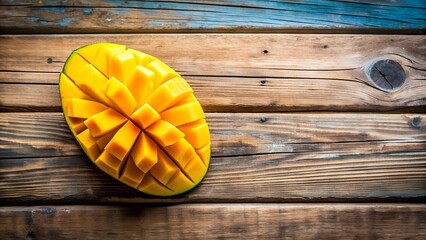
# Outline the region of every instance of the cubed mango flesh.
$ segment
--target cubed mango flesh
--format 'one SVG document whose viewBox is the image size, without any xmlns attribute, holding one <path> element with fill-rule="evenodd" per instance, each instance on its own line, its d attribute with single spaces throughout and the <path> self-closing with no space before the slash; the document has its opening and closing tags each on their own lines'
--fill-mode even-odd
<svg viewBox="0 0 426 240">
<path fill-rule="evenodd" d="M 74 80 L 76 84 L 80 88 L 95 99 L 104 104 L 109 105 L 110 101 L 107 99 L 102 90 L 103 89 L 98 87 L 101 86 L 105 84 L 109 80 L 105 76 L 96 69 L 93 65 L 89 64 L 82 68 L 77 75 L 77 80 Z"/>
<path fill-rule="evenodd" d="M 174 195 L 177 193 L 172 190 L 166 186 L 161 183 L 156 179 L 149 173 L 146 173 L 141 183 L 138 187 L 139 190 L 148 194 L 159 196 L 169 196 Z"/>
<path fill-rule="evenodd" d="M 145 173 L 140 170 L 136 165 L 132 157 L 130 156 L 127 160 L 127 162 L 122 175 L 121 174 L 120 180 L 125 183 L 135 188 L 140 184 L 142 180 L 145 175 Z"/>
<path fill-rule="evenodd" d="M 158 160 L 157 153 L 157 145 L 146 133 L 142 132 L 141 132 L 132 150 L 131 155 L 134 160 L 136 165 L 140 169 L 145 173 L 146 173 L 156 164 Z"/>
<path fill-rule="evenodd" d="M 119 175 L 124 162 L 114 156 L 107 151 L 103 151 L 100 155 L 96 160 L 95 163 L 96 163 L 98 167 L 111 176 L 115 178 L 119 178 Z"/>
<path fill-rule="evenodd" d="M 174 125 L 174 126 L 178 126 L 205 118 L 205 116 L 203 110 L 201 106 L 198 102 L 192 102 L 194 103 L 190 103 L 175 107 L 173 107 L 161 113 L 160 115 L 162 119 Z"/>
<path fill-rule="evenodd" d="M 135 70 L 136 66 L 136 62 L 132 54 L 126 51 L 122 51 L 124 52 L 119 52 L 115 54 L 113 58 L 110 60 L 112 61 L 110 65 L 111 67 L 110 72 L 111 70 L 111 76 L 115 78 L 124 83 L 127 83 L 128 81 L 132 76 L 132 74 Z"/>
<path fill-rule="evenodd" d="M 186 97 L 193 93 L 192 89 L 186 81 L 182 77 L 178 77 L 168 81 L 156 89 L 150 96 L 147 100 L 147 104 L 148 103 L 159 113 L 172 106 L 182 100 Z"/>
<path fill-rule="evenodd" d="M 161 118 L 160 114 L 159 114 L 147 103 L 146 103 L 138 109 L 131 115 L 131 119 L 140 127 L 143 129 L 145 129 L 152 125 L 154 123 L 160 120 Z"/>
<path fill-rule="evenodd" d="M 84 130 L 84 131 L 77 135 L 77 138 L 84 151 L 92 161 L 96 161 L 94 160 L 99 156 L 100 152 L 100 151 L 98 148 L 95 140 L 91 135 L 88 129 Z"/>
<path fill-rule="evenodd" d="M 137 66 L 134 71 L 132 76 L 125 83 L 128 87 L 137 102 L 137 107 L 139 107 L 145 103 L 147 98 L 150 96 L 154 89 L 154 83 L 153 83 L 155 75 L 152 71 L 146 68 L 141 66 Z"/>
<path fill-rule="evenodd" d="M 125 159 L 125 158 L 130 152 L 136 140 L 139 135 L 141 130 L 135 125 L 130 121 L 127 121 L 117 132 L 111 140 L 105 147 L 105 150 L 109 152 L 117 158 L 122 161 Z"/>
<path fill-rule="evenodd" d="M 74 134 L 78 134 L 87 129 L 86 125 L 84 123 L 85 119 L 81 118 L 77 118 L 69 117 L 67 118 L 67 122 L 71 129 L 74 133 Z"/>
<path fill-rule="evenodd" d="M 69 117 L 80 118 L 89 118 L 98 113 L 107 109 L 108 107 L 100 103 L 94 101 L 84 100 L 85 99 L 71 98 L 72 99 L 65 98 L 67 99 L 63 99 L 63 103 L 64 107 L 67 112 L 67 116 Z"/>
<path fill-rule="evenodd" d="M 147 68 L 155 73 L 154 88 L 156 88 L 163 84 L 165 82 L 173 78 L 178 77 L 179 77 L 179 74 L 177 73 L 163 62 L 159 60 L 153 60 L 145 67 Z"/>
<path fill-rule="evenodd" d="M 163 147 L 171 145 L 177 142 L 177 141 L 185 136 L 180 130 L 168 122 L 167 122 L 163 120 L 159 120 L 146 129 L 146 132 L 158 143 Z"/>
<path fill-rule="evenodd" d="M 112 77 L 110 80 L 105 83 L 104 88 L 104 94 L 109 100 L 112 106 L 128 117 L 133 113 L 137 103 L 127 86 L 120 82 L 116 78 Z"/>
<path fill-rule="evenodd" d="M 108 44 L 100 44 L 95 58 L 91 64 L 95 67 L 101 72 L 108 78 L 109 78 L 113 75 L 111 75 L 112 68 L 110 67 L 112 64 L 112 60 L 113 56 L 120 52 L 124 52 L 126 50 L 126 46 L 117 44 L 112 44 L 106 43 Z M 88 46 L 86 47 L 94 47 L 98 44 L 93 44 Z"/>
<path fill-rule="evenodd" d="M 85 124 L 90 131 L 91 135 L 94 137 L 100 137 L 117 128 L 124 124 L 127 120 L 128 119 L 113 109 L 112 108 L 108 108 L 108 109 L 96 114 L 84 121 Z"/>
<path fill-rule="evenodd" d="M 108 43 L 95 43 L 75 50 L 68 58 L 60 75 L 59 87 L 65 119 L 86 155 L 104 172 L 127 185 L 145 193 L 158 196 L 170 196 L 186 192 L 198 185 L 206 174 L 210 162 L 211 148 L 209 130 L 203 110 L 186 80 L 160 60 L 150 55 L 131 49 L 127 49 L 124 45 Z"/>
<path fill-rule="evenodd" d="M 210 143 L 210 135 L 208 126 L 205 120 L 206 119 L 202 119 L 182 125 L 178 126 L 178 129 L 182 131 L 185 135 L 185 139 L 195 148 L 199 148 L 206 145 L 206 144 Z"/>
<path fill-rule="evenodd" d="M 209 143 L 204 146 L 200 148 L 196 149 L 195 150 L 197 154 L 201 159 L 206 167 L 207 166 L 208 166 L 210 162 L 211 154 L 211 143 Z"/>
<path fill-rule="evenodd" d="M 152 167 L 150 171 L 151 175 L 157 179 L 160 182 L 165 185 L 167 185 L 167 184 L 170 179 L 176 172 L 179 169 L 173 161 L 159 148 L 158 150 L 157 148 L 158 158 L 158 162 Z"/>
<path fill-rule="evenodd" d="M 181 168 L 184 168 L 190 160 L 191 160 L 195 157 L 196 153 L 193 146 L 187 141 L 183 138 L 181 138 L 175 143 L 166 147 L 165 148 L 165 149 L 172 157 Z"/>
<path fill-rule="evenodd" d="M 94 99 L 91 97 L 81 89 L 70 79 L 63 73 L 61 73 L 60 76 L 61 85 L 60 86 L 61 97 L 64 98 L 75 98 L 80 99 L 93 101 Z"/>
<path fill-rule="evenodd" d="M 139 66 L 146 66 L 151 62 L 158 59 L 148 54 L 131 49 L 128 49 L 128 52 L 132 54 L 134 57 L 136 61 Z"/>
</svg>

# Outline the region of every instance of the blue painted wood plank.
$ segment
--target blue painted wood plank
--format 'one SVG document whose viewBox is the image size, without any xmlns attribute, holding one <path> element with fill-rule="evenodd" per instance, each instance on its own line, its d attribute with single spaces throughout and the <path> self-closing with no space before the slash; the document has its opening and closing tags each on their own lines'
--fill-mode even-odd
<svg viewBox="0 0 426 240">
<path fill-rule="evenodd" d="M 426 28 L 426 0 L 352 1 L 309 0 L 301 1 L 262 1 L 256 0 L 240 1 L 236 0 L 216 1 L 118 1 L 114 0 L 104 1 L 84 1 L 77 7 L 73 1 L 46 1 L 41 4 L 25 1 L 1 0 L 0 5 L 0 29 L 4 32 L 127 32 L 173 31 L 201 30 L 214 31 L 257 30 L 261 29 L 276 30 L 362 30 L 385 30 L 389 31 L 410 30 L 419 33 L 424 33 Z"/>
</svg>

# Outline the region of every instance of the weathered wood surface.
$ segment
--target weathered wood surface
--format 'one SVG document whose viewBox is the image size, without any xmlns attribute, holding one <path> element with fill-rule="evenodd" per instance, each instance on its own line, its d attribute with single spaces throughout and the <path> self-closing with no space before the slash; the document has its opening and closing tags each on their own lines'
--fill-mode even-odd
<svg viewBox="0 0 426 240">
<path fill-rule="evenodd" d="M 77 146 L 65 124 L 61 113 L 2 113 L 0 120 L 0 163 L 0 202 L 7 205 L 33 203 L 53 204 L 60 203 L 178 202 L 232 202 L 237 201 L 260 202 L 329 201 L 366 201 L 422 199 L 426 197 L 426 114 L 334 114 L 210 113 L 206 115 L 211 127 L 213 156 L 208 174 L 199 187 L 187 194 L 173 198 L 155 198 L 149 197 L 118 182 L 96 168 Z"/>
<path fill-rule="evenodd" d="M 367 154 L 375 152 L 398 152 L 404 150 L 410 150 L 417 151 L 422 149 L 426 151 L 426 114 L 369 114 L 351 113 L 341 114 L 289 113 L 285 114 L 273 113 L 208 113 L 207 118 L 210 128 L 212 143 L 212 155 L 218 157 L 239 156 L 262 154 L 324 152 L 336 154 L 353 154 L 360 152 Z M 2 113 L 0 120 L 0 159 L 5 158 L 51 157 L 85 155 L 68 129 L 62 113 Z"/>
<path fill-rule="evenodd" d="M 3 47 L 0 53 L 0 111 L 61 111 L 57 86 L 58 74 L 71 51 L 83 45 L 100 41 L 115 41 L 159 57 L 187 78 L 206 111 L 257 112 L 280 111 L 316 111 L 320 110 L 339 111 L 408 111 L 423 112 L 426 107 L 426 58 L 423 54 L 426 50 L 426 36 L 382 35 L 332 35 L 258 34 L 254 35 L 242 34 L 139 34 L 134 35 L 10 35 L 0 36 L 0 43 Z M 402 86 L 389 92 L 379 89 L 370 78 L 367 70 L 369 66 L 379 59 L 392 59 L 400 64 L 408 77 Z"/>
<path fill-rule="evenodd" d="M 339 154 L 316 152 L 290 154 L 288 153 L 259 156 L 213 157 L 207 176 L 197 188 L 185 194 L 168 198 L 152 197 L 126 186 L 113 179 L 98 169 L 85 157 L 81 156 L 14 159 L 2 159 L 2 173 L 0 187 L 0 201 L 1 205 L 60 204 L 163 203 L 179 203 L 202 202 L 206 203 L 227 202 L 255 202 L 259 203 L 272 202 L 374 202 L 389 201 L 393 202 L 408 201 L 424 201 L 426 196 L 426 158 L 421 146 L 414 144 L 409 148 L 414 149 L 395 153 L 391 152 L 363 154 L 359 153 Z"/>
<path fill-rule="evenodd" d="M 419 239 L 426 239 L 426 206 L 418 204 L 261 204 L 188 204 L 181 205 L 157 207 L 91 206 L 55 206 L 33 207 L 0 207 L 0 235 L 4 239 L 139 239 Z"/>
<path fill-rule="evenodd" d="M 92 33 L 96 32 L 109 33 L 138 32 L 170 32 L 207 31 L 219 32 L 230 31 L 234 32 L 273 31 L 304 32 L 309 31 L 338 32 L 389 32 L 424 33 L 426 26 L 426 2 L 422 0 L 390 1 L 340 1 L 318 0 L 294 1 L 261 1 L 257 0 L 241 1 L 236 0 L 218 1 L 121 1 L 12 1 L 2 0 L 0 4 L 5 6 L 0 7 L 0 28 L 2 32 L 17 33 Z"/>
<path fill-rule="evenodd" d="M 318 0 L 296 1 L 84 1 L 31 1 L 0 0 L 0 102 L 0 226 L 0 239 L 78 239 L 139 238 L 170 239 L 226 238 L 243 239 L 426 239 L 426 205 L 420 203 L 426 200 L 426 38 L 422 35 L 377 35 L 377 33 L 409 34 L 424 34 L 426 27 L 426 2 L 413 0 L 401 1 L 338 1 Z M 100 41 L 118 42 L 159 57 L 179 72 L 188 80 L 206 111 L 212 135 L 213 156 L 207 177 L 198 187 L 186 194 L 170 198 L 151 197 L 125 186 L 96 168 L 83 153 L 67 128 L 61 112 L 57 83 L 59 73 L 70 51 L 83 45 Z M 335 35 L 317 33 L 340 33 Z M 62 35 L 57 33 L 78 33 Z"/>
</svg>

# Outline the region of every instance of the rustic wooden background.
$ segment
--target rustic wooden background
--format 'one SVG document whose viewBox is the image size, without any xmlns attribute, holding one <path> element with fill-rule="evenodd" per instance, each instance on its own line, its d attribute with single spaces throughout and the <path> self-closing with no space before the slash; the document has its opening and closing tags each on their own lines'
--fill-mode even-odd
<svg viewBox="0 0 426 240">
<path fill-rule="evenodd" d="M 426 0 L 387 1 L 338 1 L 316 0 L 294 1 L 86 1 L 28 1 L 0 0 L 0 239 L 247 239 L 426 239 L 426 27 Z M 58 74 L 71 51 L 79 46 L 100 41 L 116 42 L 157 56 L 183 75 L 194 88 L 195 94 L 205 109 L 212 136 L 212 161 L 207 177 L 197 188 L 186 194 L 170 198 L 158 198 L 145 195 L 124 185 L 109 177 L 90 162 L 79 147 L 67 127 L 61 111 L 58 88 Z"/>
</svg>

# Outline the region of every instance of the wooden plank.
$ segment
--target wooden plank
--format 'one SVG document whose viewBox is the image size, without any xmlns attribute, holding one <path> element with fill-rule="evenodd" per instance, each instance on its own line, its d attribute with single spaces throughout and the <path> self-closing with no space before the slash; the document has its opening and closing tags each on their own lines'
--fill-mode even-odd
<svg viewBox="0 0 426 240">
<path fill-rule="evenodd" d="M 0 111 L 60 111 L 57 89 L 58 74 L 70 52 L 77 47 L 93 42 L 106 41 L 120 42 L 130 47 L 150 53 L 162 59 L 188 79 L 205 110 L 213 112 L 221 111 L 246 112 L 329 110 L 334 111 L 404 111 L 410 110 L 424 112 L 426 101 L 426 58 L 422 53 L 426 51 L 426 36 L 378 35 L 319 35 L 265 34 L 142 34 L 136 35 L 22 35 L 0 36 L 0 44 L 4 47 L 0 54 Z M 379 89 L 366 72 L 373 62 L 380 59 L 392 59 L 400 64 L 407 77 L 402 87 L 389 92 Z"/>
<path fill-rule="evenodd" d="M 408 151 L 364 154 L 360 153 L 344 154 L 323 153 L 319 152 L 276 154 L 258 156 L 224 157 L 213 157 L 210 168 L 206 178 L 193 190 L 185 194 L 168 198 L 152 197 L 131 188 L 106 175 L 85 157 L 80 156 L 66 157 L 11 159 L 1 159 L 0 204 L 6 205 L 61 204 L 110 204 L 149 203 L 175 203 L 202 202 L 206 203 L 227 202 L 341 202 L 424 201 L 426 197 L 426 159 L 423 144 L 423 150 L 418 147 L 413 151 Z"/>
<path fill-rule="evenodd" d="M 425 123 L 426 115 L 398 114 L 275 114 L 211 113 L 207 115 L 212 134 L 213 156 L 208 174 L 199 187 L 187 194 L 173 198 L 156 198 L 150 197 L 123 185 L 99 170 L 82 154 L 65 125 L 60 113 L 5 113 L 1 115 L 0 150 L 0 200 L 2 204 L 63 203 L 178 202 L 208 202 L 247 201 L 251 202 L 326 201 L 364 201 L 417 199 L 426 197 L 426 142 Z"/>
<path fill-rule="evenodd" d="M 337 154 L 363 152 L 363 153 L 378 152 L 382 150 L 397 152 L 403 150 L 418 150 L 426 146 L 426 115 L 422 114 L 325 114 L 305 113 L 301 114 L 241 113 L 208 113 L 207 118 L 211 132 L 212 150 L 213 156 L 229 156 L 282 153 L 299 153 L 315 151 L 326 152 Z M 67 126 L 62 113 L 3 113 L 0 118 L 0 158 L 53 157 L 83 155 Z"/>
<path fill-rule="evenodd" d="M 161 207 L 149 206 L 128 207 L 122 206 L 50 206 L 28 207 L 0 207 L 0 236 L 4 239 L 109 239 L 110 237 L 128 239 L 307 239 L 426 239 L 426 206 L 419 204 L 263 204 L 187 204 Z"/>
<path fill-rule="evenodd" d="M 0 3 L 4 6 L 0 10 L 0 28 L 3 32 L 16 33 L 91 33 L 95 32 L 108 33 L 137 32 L 169 32 L 208 31 L 223 32 L 273 31 L 304 32 L 308 31 L 325 32 L 347 31 L 368 32 L 387 32 L 424 33 L 426 25 L 426 3 L 422 1 L 411 0 L 403 1 L 340 1 L 318 0 L 294 1 L 268 1 L 250 0 L 246 1 L 224 0 L 211 1 L 207 2 L 190 0 L 178 1 L 88 1 L 45 1 L 41 3 L 33 1 L 5 1 Z"/>
</svg>

